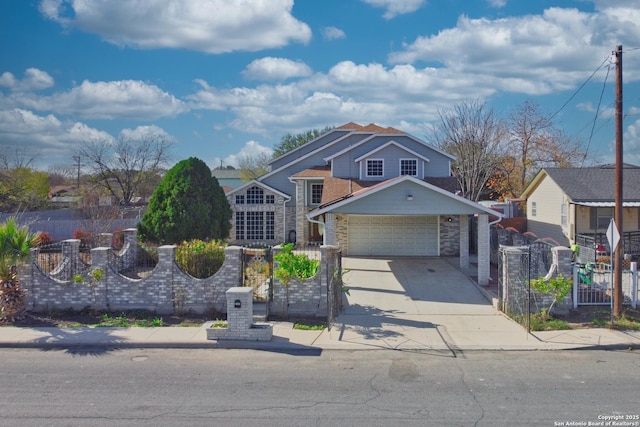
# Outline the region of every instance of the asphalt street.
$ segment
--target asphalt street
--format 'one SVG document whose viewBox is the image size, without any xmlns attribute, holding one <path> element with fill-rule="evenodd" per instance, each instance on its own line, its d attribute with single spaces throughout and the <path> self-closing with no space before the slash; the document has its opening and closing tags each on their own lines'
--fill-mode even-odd
<svg viewBox="0 0 640 427">
<path fill-rule="evenodd" d="M 638 384 L 640 380 L 640 353 L 633 351 L 477 351 L 454 354 L 442 351 L 381 350 L 369 351 L 326 351 L 312 355 L 305 355 L 253 350 L 186 350 L 182 349 L 70 350 L 2 349 L 0 371 L 2 382 L 0 426 L 110 426 L 119 425 L 188 426 L 234 425 L 249 426 L 429 426 L 433 425 L 484 426 L 555 426 L 570 422 L 597 422 L 613 416 L 628 417 L 629 425 L 638 425 Z"/>
</svg>

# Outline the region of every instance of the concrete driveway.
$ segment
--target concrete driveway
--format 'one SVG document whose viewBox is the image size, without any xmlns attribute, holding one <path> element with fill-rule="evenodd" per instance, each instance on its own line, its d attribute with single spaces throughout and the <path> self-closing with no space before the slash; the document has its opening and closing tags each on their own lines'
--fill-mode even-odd
<svg viewBox="0 0 640 427">
<path fill-rule="evenodd" d="M 331 340 L 359 343 L 364 347 L 381 347 L 397 349 L 435 349 L 454 350 L 458 348 L 498 349 L 518 347 L 519 342 L 524 347 L 530 347 L 533 337 L 523 328 L 492 307 L 470 278 L 457 269 L 446 258 L 366 258 L 344 257 L 342 267 L 348 270 L 344 278 L 350 294 L 346 298 L 347 304 L 330 331 Z"/>
</svg>

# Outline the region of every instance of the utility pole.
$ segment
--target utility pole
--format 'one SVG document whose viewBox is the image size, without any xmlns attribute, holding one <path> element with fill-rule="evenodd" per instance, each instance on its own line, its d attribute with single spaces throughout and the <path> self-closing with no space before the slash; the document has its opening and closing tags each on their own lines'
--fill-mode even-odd
<svg viewBox="0 0 640 427">
<path fill-rule="evenodd" d="M 614 267 L 613 307 L 613 314 L 616 318 L 622 314 L 622 252 L 624 244 L 623 223 L 623 171 L 624 167 L 623 158 L 623 100 L 622 67 L 622 45 L 617 45 L 615 50 L 616 80 L 615 123 L 616 131 L 616 159 L 615 200 L 615 222 L 619 232 L 623 237 L 615 249 L 615 254 L 612 260 Z"/>
<path fill-rule="evenodd" d="M 73 156 L 73 158 L 76 162 L 74 166 L 78 167 L 77 168 L 77 190 L 79 193 L 80 187 L 80 171 L 81 165 L 80 160 L 81 162 L 81 157 L 79 156 Z"/>
</svg>

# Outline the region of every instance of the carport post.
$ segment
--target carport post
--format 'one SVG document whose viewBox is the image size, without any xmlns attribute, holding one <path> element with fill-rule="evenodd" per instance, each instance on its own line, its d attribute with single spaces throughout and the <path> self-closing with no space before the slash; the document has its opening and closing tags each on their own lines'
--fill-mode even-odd
<svg viewBox="0 0 640 427">
<path fill-rule="evenodd" d="M 490 267 L 490 236 L 489 229 L 488 214 L 478 214 L 478 248 L 477 252 L 478 264 L 478 285 L 485 286 L 489 283 Z"/>
<path fill-rule="evenodd" d="M 469 219 L 468 215 L 460 215 L 458 223 L 459 223 L 459 248 L 460 264 L 460 268 L 465 269 L 469 267 Z"/>
</svg>

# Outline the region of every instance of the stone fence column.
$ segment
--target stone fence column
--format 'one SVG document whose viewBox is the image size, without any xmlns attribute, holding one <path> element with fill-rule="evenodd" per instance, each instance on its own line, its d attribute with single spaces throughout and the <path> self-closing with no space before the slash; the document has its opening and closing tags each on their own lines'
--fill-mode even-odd
<svg viewBox="0 0 640 427">
<path fill-rule="evenodd" d="M 173 295 L 174 277 L 176 266 L 175 256 L 176 256 L 176 245 L 164 245 L 158 247 L 158 262 L 154 270 L 155 277 L 157 277 L 156 290 L 156 306 L 158 312 L 167 313 L 173 312 Z"/>
<path fill-rule="evenodd" d="M 500 250 L 503 264 L 502 265 L 502 278 L 501 300 L 499 303 L 501 311 L 507 312 L 507 308 L 510 302 L 509 300 L 510 288 L 517 287 L 524 287 L 528 288 L 528 284 L 522 282 L 522 277 L 525 277 L 521 274 L 522 264 L 522 259 L 523 255 L 528 253 L 528 247 L 501 247 Z"/>
<path fill-rule="evenodd" d="M 570 248 L 561 246 L 557 246 L 552 248 L 552 261 L 556 266 L 556 274 L 560 274 L 567 278 L 571 278 L 573 273 L 573 269 L 572 262 L 573 252 Z"/>
<path fill-rule="evenodd" d="M 328 302 L 330 287 L 334 279 L 334 275 L 341 275 L 342 271 L 338 271 L 338 265 L 337 254 L 339 250 L 338 246 L 324 245 L 320 247 L 321 253 L 320 280 L 320 300 L 318 310 L 317 317 L 323 316 L 327 316 L 328 312 Z"/>
</svg>

